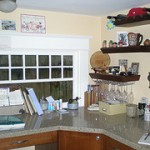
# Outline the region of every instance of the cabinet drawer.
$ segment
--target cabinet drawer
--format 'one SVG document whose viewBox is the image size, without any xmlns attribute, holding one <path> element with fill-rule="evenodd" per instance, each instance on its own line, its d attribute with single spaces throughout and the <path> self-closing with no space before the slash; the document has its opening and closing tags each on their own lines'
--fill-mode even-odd
<svg viewBox="0 0 150 150">
<path fill-rule="evenodd" d="M 17 148 L 36 145 L 43 144 L 51 143 L 56 142 L 57 142 L 57 131 L 52 131 L 54 132 L 48 132 L 44 133 L 34 134 L 22 136 L 15 137 L 9 138 L 0 139 L 0 150 L 5 150 L 13 148 Z"/>
</svg>

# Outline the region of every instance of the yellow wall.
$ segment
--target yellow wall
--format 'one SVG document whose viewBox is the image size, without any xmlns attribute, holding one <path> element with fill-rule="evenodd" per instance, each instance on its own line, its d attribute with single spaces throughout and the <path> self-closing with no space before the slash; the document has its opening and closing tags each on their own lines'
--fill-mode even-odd
<svg viewBox="0 0 150 150">
<path fill-rule="evenodd" d="M 0 19 L 3 20 L 12 20 L 16 21 L 17 31 L 18 32 L 20 32 L 20 14 L 25 14 L 38 15 L 45 16 L 46 20 L 46 33 L 49 34 L 54 34 L 73 35 L 90 36 L 94 37 L 90 40 L 90 55 L 94 52 L 92 51 L 96 51 L 100 49 L 101 33 L 101 27 L 100 17 L 95 17 L 91 16 L 81 15 L 72 14 L 55 12 L 45 11 L 34 10 L 22 9 L 16 9 L 14 12 L 10 13 L 4 13 L 0 12 Z M 26 148 L 24 149 L 28 149 L 30 148 Z"/>
<path fill-rule="evenodd" d="M 117 31 L 138 32 L 144 35 L 144 39 L 149 38 L 150 40 L 150 31 L 149 29 L 150 25 L 146 25 L 135 27 L 126 28 L 120 27 L 116 27 L 116 28 L 112 30 L 108 30 L 106 26 L 106 25 L 108 21 L 107 16 L 101 17 L 88 16 L 84 15 L 80 15 L 65 13 L 58 12 L 42 11 L 37 10 L 21 9 L 16 9 L 14 12 L 10 13 L 4 13 L 0 12 L 0 19 L 16 20 L 17 30 L 17 32 L 20 32 L 20 14 L 25 14 L 38 15 L 45 16 L 46 18 L 46 33 L 49 34 L 56 34 L 75 35 L 90 36 L 94 37 L 90 40 L 90 46 L 89 61 L 90 57 L 94 52 L 99 50 L 101 46 L 101 44 L 103 40 L 107 40 L 107 41 L 111 40 L 115 41 L 116 39 L 116 35 Z M 135 83 L 133 90 L 135 95 L 135 99 L 134 103 L 136 103 L 140 100 L 142 96 L 148 97 L 149 99 L 150 95 L 150 90 L 148 87 L 148 82 L 147 80 L 148 72 L 150 72 L 149 63 L 150 65 L 149 53 L 132 53 L 128 54 L 109 54 L 111 58 L 111 65 L 118 65 L 118 59 L 125 58 L 129 60 L 128 66 L 130 66 L 132 62 L 140 62 L 139 75 L 140 73 L 141 77 L 140 81 Z M 123 10 L 125 11 L 113 13 L 109 15 L 126 14 L 127 14 L 129 10 Z M 89 72 L 92 72 L 91 71 L 90 60 L 89 62 Z M 93 83 L 90 77 L 89 78 L 89 83 Z M 150 5 L 146 5 L 145 7 L 150 7 Z M 140 6 L 143 7 L 145 6 Z"/>
<path fill-rule="evenodd" d="M 75 35 L 92 36 L 93 37 L 90 42 L 90 49 L 91 51 L 95 51 L 100 49 L 101 34 L 100 25 L 101 27 L 100 18 L 98 17 L 88 16 L 84 15 L 80 15 L 65 13 L 58 12 L 44 11 L 35 10 L 25 9 L 16 9 L 14 12 L 10 13 L 4 13 L 0 12 L 0 19 L 6 19 L 15 20 L 16 22 L 17 28 L 17 32 L 20 32 L 20 14 L 25 14 L 38 15 L 45 16 L 46 20 L 46 33 L 49 34 L 58 34 L 71 35 Z"/>
<path fill-rule="evenodd" d="M 76 35 L 90 36 L 94 37 L 90 40 L 90 49 L 89 60 L 92 53 L 99 50 L 101 46 L 102 40 L 106 39 L 107 41 L 111 40 L 115 41 L 116 39 L 116 32 L 119 31 L 128 31 L 139 32 L 144 35 L 144 39 L 149 38 L 150 40 L 150 25 L 146 25 L 138 27 L 126 28 L 121 28 L 117 27 L 113 30 L 107 30 L 106 25 L 106 24 L 108 20 L 106 16 L 101 18 L 99 17 L 88 16 L 63 13 L 46 11 L 32 10 L 22 9 L 18 9 L 11 13 L 4 13 L 0 12 L 0 19 L 16 20 L 17 30 L 17 32 L 20 32 L 20 14 L 28 14 L 45 16 L 46 18 L 46 33 L 49 34 L 55 34 Z M 118 65 L 118 59 L 125 58 L 129 59 L 129 67 L 132 61 L 133 62 L 140 62 L 140 68 L 139 73 L 141 77 L 140 81 L 135 83 L 133 87 L 135 98 L 134 104 L 135 103 L 137 103 L 143 95 L 149 98 L 150 98 L 150 90 L 148 87 L 147 75 L 150 70 L 150 53 L 146 54 L 146 53 L 135 53 L 131 54 L 110 54 L 111 58 L 111 65 Z M 126 14 L 128 10 L 125 11 L 112 14 L 109 15 L 116 15 L 121 13 L 125 13 Z M 89 66 L 89 71 L 91 71 L 90 67 L 90 63 Z M 89 77 L 89 82 L 91 82 L 91 80 Z"/>
<path fill-rule="evenodd" d="M 139 73 L 141 76 L 140 81 L 136 82 L 133 87 L 134 95 L 134 103 L 138 103 L 141 98 L 141 97 L 145 97 L 150 98 L 150 89 L 147 87 L 149 86 L 147 78 L 148 74 L 149 71 L 150 73 L 150 53 L 125 53 L 123 54 L 109 54 L 111 58 L 111 65 L 118 65 L 118 59 L 128 59 L 128 66 L 130 67 L 132 62 L 139 62 L 140 64 L 139 69 Z M 131 32 L 140 33 L 143 35 L 144 39 L 143 41 L 148 38 L 149 40 L 150 38 L 150 24 L 146 25 L 134 27 L 114 27 L 116 28 L 112 30 L 108 30 L 106 27 L 107 22 L 109 21 L 107 18 L 107 16 L 105 16 L 101 18 L 102 26 L 101 25 L 102 36 L 102 40 L 106 40 L 105 39 L 108 41 L 111 40 L 116 41 L 116 35 L 118 31 L 124 31 Z M 115 15 L 115 16 L 119 14 L 127 14 L 129 10 L 124 10 L 126 11 L 118 12 L 114 13 L 109 15 Z M 148 6 L 141 6 L 149 8 L 150 6 L 150 5 L 146 5 Z"/>
</svg>

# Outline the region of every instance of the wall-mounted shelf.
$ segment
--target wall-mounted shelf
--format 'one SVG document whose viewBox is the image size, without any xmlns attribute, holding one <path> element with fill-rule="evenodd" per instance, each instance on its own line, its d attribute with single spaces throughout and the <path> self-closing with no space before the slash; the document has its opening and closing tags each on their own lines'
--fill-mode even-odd
<svg viewBox="0 0 150 150">
<path fill-rule="evenodd" d="M 116 20 L 114 23 L 115 25 L 119 27 L 119 26 L 122 27 L 126 27 L 139 26 L 143 25 L 150 24 L 150 14 L 144 14 L 146 15 L 141 15 L 133 17 L 126 18 L 121 20 Z"/>
<path fill-rule="evenodd" d="M 93 73 L 89 73 L 90 77 L 94 79 L 98 79 L 111 81 L 118 82 L 129 82 L 138 81 L 140 79 L 140 75 L 135 75 L 127 76 L 113 75 L 107 74 Z"/>
<path fill-rule="evenodd" d="M 115 47 L 105 48 L 101 48 L 101 51 L 104 53 L 133 53 L 146 52 L 150 52 L 150 46 L 130 46 L 126 47 Z"/>
</svg>

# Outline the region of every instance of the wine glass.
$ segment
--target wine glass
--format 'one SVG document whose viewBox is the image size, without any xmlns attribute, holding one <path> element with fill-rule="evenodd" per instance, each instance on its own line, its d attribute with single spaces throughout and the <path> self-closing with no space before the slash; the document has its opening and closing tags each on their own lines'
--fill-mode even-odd
<svg viewBox="0 0 150 150">
<path fill-rule="evenodd" d="M 128 95 L 127 100 L 128 98 L 128 103 L 133 103 L 134 99 L 134 95 L 132 89 L 132 83 L 131 85 L 131 89 L 129 94 Z"/>
<path fill-rule="evenodd" d="M 127 85 L 124 85 L 123 98 L 124 102 L 128 103 L 127 102 L 127 98 L 128 96 L 127 89 Z"/>
</svg>

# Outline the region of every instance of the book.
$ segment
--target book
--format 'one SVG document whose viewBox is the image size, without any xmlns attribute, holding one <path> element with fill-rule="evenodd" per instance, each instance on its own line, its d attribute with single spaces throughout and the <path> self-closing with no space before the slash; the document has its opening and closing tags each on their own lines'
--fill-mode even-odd
<svg viewBox="0 0 150 150">
<path fill-rule="evenodd" d="M 26 110 L 26 112 L 29 112 L 31 116 L 34 112 L 33 107 L 31 105 L 30 101 L 26 92 L 24 90 L 23 93 L 25 101 L 24 103 Z"/>
<path fill-rule="evenodd" d="M 139 144 L 150 145 L 150 133 L 145 133 L 140 139 L 138 142 Z"/>
<path fill-rule="evenodd" d="M 5 88 L 0 88 L 0 106 L 6 106 L 19 105 L 23 105 L 24 101 L 22 94 L 21 89 L 16 90 L 12 91 L 11 92 L 9 87 Z"/>
<path fill-rule="evenodd" d="M 33 88 L 26 88 L 27 93 L 30 97 L 31 102 L 32 101 L 38 115 L 42 115 L 43 113 L 43 111 L 40 104 L 38 99 L 35 93 Z"/>
<path fill-rule="evenodd" d="M 11 115 L 3 115 L 5 116 L 0 116 L 0 131 L 5 130 L 20 129 L 24 128 L 25 126 L 25 124 L 19 117 Z"/>
</svg>

